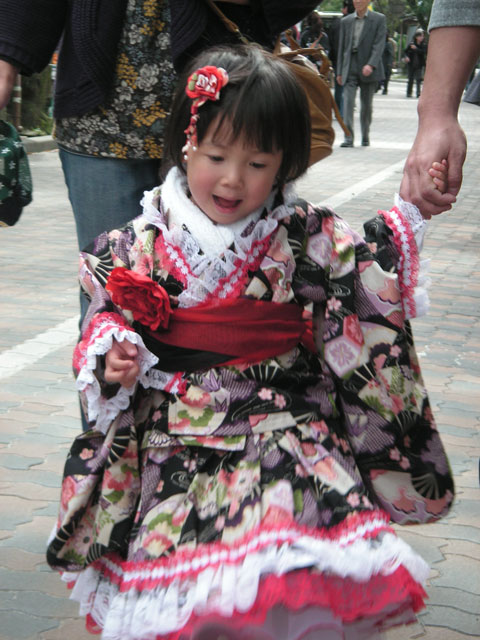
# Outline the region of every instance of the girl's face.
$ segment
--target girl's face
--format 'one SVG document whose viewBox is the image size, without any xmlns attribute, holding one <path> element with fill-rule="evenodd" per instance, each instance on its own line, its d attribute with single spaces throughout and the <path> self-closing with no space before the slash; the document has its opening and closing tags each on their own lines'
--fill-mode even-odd
<svg viewBox="0 0 480 640">
<path fill-rule="evenodd" d="M 263 204 L 272 190 L 278 172 L 282 162 L 282 151 L 271 153 L 260 151 L 254 147 L 247 145 L 242 134 L 232 143 L 230 126 L 226 123 L 214 138 L 217 121 L 213 121 L 195 152 L 190 146 L 187 155 L 187 178 L 192 200 L 213 222 L 220 224 L 229 224 L 245 218 Z"/>
</svg>

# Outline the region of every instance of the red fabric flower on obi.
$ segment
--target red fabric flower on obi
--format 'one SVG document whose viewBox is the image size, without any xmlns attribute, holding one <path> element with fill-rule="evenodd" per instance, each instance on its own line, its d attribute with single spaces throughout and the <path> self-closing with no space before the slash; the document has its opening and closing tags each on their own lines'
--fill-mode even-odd
<svg viewBox="0 0 480 640">
<path fill-rule="evenodd" d="M 172 309 L 167 291 L 157 283 L 145 276 L 122 267 L 115 267 L 107 280 L 106 289 L 109 293 L 114 304 L 125 310 L 131 311 L 135 320 L 155 331 L 160 328 L 167 329 Z"/>
<path fill-rule="evenodd" d="M 228 74 L 224 69 L 213 66 L 205 66 L 192 73 L 188 79 L 186 89 L 187 96 L 193 99 L 199 99 L 197 106 L 204 104 L 206 100 L 212 100 L 214 101 L 219 99 L 220 91 L 228 82 Z"/>
</svg>

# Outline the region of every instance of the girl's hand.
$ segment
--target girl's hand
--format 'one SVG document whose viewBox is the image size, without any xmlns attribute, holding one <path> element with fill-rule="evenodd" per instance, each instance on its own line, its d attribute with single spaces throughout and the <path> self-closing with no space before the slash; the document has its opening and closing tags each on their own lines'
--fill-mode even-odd
<svg viewBox="0 0 480 640">
<path fill-rule="evenodd" d="M 446 159 L 443 159 L 441 163 L 437 162 L 433 162 L 431 167 L 428 172 L 430 176 L 431 176 L 436 187 L 442 194 L 447 191 L 448 181 L 447 175 L 448 171 L 448 164 Z"/>
<path fill-rule="evenodd" d="M 138 349 L 135 345 L 126 340 L 120 343 L 114 339 L 111 349 L 107 352 L 105 360 L 105 380 L 109 383 L 118 383 L 122 386 L 128 388 L 134 384 L 137 378 L 140 369 L 137 361 Z"/>
</svg>

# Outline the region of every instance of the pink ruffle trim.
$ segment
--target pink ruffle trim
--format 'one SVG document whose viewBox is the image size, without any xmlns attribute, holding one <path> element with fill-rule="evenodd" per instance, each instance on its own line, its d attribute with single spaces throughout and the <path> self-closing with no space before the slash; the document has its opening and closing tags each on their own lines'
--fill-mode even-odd
<svg viewBox="0 0 480 640">
<path fill-rule="evenodd" d="M 416 305 L 414 297 L 414 290 L 418 283 L 419 273 L 419 261 L 418 250 L 414 235 L 410 225 L 405 217 L 397 207 L 393 207 L 390 211 L 381 211 L 379 212 L 392 232 L 395 245 L 399 253 L 399 262 L 397 266 L 400 290 L 402 294 L 402 303 L 404 308 L 405 316 L 408 318 L 416 317 Z"/>
</svg>

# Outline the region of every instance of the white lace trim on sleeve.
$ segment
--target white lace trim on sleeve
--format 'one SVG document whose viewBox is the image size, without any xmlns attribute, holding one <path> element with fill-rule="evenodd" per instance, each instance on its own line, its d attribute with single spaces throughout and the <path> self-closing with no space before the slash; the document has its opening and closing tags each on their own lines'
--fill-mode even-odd
<svg viewBox="0 0 480 640">
<path fill-rule="evenodd" d="M 111 349 L 114 337 L 119 343 L 127 340 L 138 347 L 138 355 L 137 359 L 140 369 L 138 379 L 143 383 L 149 370 L 158 362 L 158 358 L 146 348 L 141 337 L 133 331 L 109 322 L 99 323 L 92 332 L 83 354 L 76 382 L 77 389 L 85 393 L 88 403 L 88 421 L 95 421 L 97 429 L 105 433 L 111 422 L 120 412 L 128 407 L 130 399 L 136 388 L 136 383 L 129 388 L 120 387 L 116 395 L 110 398 L 104 397 L 101 392 L 101 388 L 98 380 L 94 373 L 97 367 L 97 356 L 103 356 Z"/>
</svg>

